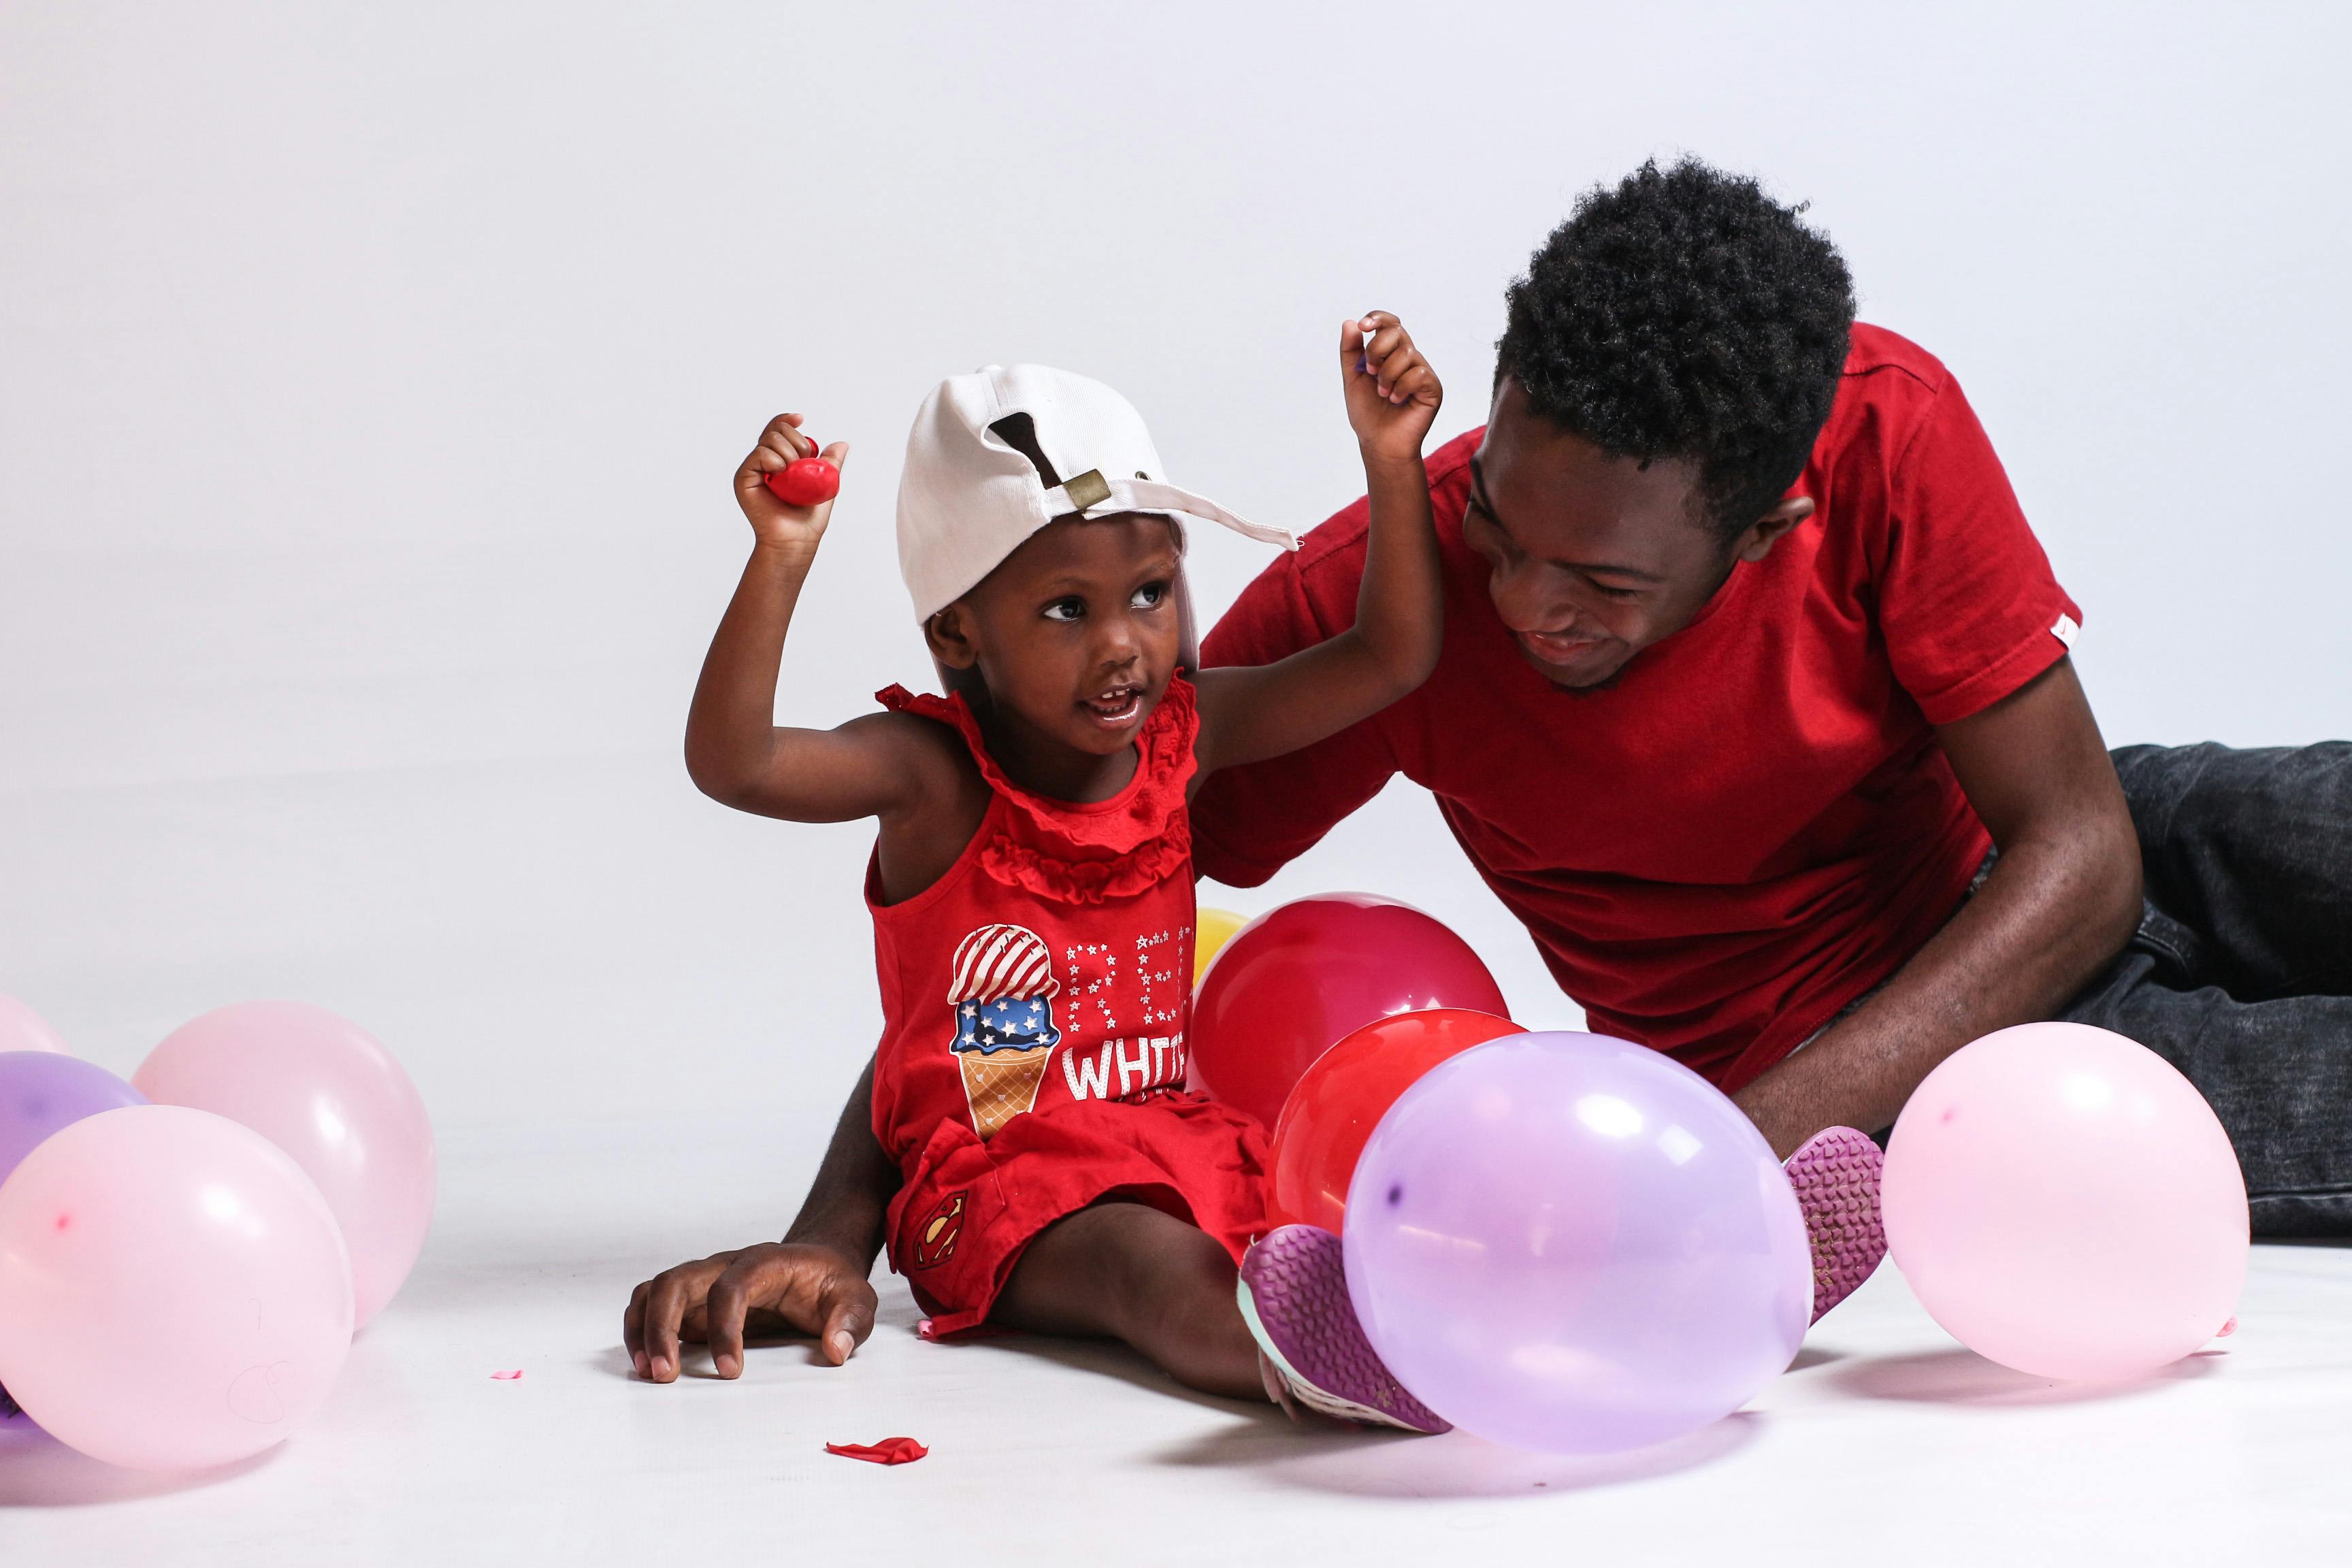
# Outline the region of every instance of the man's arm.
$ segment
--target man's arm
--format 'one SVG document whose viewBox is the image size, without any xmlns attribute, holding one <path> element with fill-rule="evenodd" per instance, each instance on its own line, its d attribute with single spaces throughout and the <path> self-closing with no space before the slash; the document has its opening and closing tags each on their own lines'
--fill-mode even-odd
<svg viewBox="0 0 2352 1568">
<path fill-rule="evenodd" d="M 1984 886 L 1871 1000 L 1801 1050 L 1769 1069 L 1735 1097 L 1783 1159 L 1816 1131 L 1840 1123 L 1873 1131 L 1888 1127 L 1926 1074 L 1961 1046 L 1997 1028 L 2050 1017 L 2130 939 L 2141 912 L 2141 874 L 2137 842 L 2120 784 L 2071 662 L 2063 658 L 2013 694 L 1972 716 L 1937 728 L 1937 735 L 1959 783 L 2001 853 Z"/>
<path fill-rule="evenodd" d="M 624 1340 L 638 1375 L 664 1384 L 678 1376 L 681 1342 L 707 1342 L 719 1376 L 740 1376 L 745 1332 L 793 1331 L 814 1335 L 827 1362 L 843 1364 L 872 1331 L 877 1300 L 867 1278 L 883 1241 L 887 1207 L 901 1184 L 900 1173 L 872 1131 L 873 1060 L 869 1061 L 846 1102 L 808 1195 L 782 1240 L 725 1252 L 668 1269 L 635 1288 L 625 1314 Z"/>
</svg>

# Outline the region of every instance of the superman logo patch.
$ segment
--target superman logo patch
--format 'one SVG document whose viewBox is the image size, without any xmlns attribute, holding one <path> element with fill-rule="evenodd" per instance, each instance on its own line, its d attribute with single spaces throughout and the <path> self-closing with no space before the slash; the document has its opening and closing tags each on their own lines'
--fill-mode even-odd
<svg viewBox="0 0 2352 1568">
<path fill-rule="evenodd" d="M 959 1192 L 941 1200 L 920 1223 L 913 1232 L 910 1268 L 922 1269 L 946 1262 L 953 1254 L 964 1223 L 967 1193 Z"/>
</svg>

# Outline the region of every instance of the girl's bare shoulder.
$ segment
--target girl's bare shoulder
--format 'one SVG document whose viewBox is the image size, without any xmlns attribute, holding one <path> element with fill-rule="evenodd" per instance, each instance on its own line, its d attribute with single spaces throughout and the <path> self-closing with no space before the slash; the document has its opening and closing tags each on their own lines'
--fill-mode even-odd
<svg viewBox="0 0 2352 1568">
<path fill-rule="evenodd" d="M 839 728 L 845 735 L 855 732 L 861 743 L 871 748 L 911 786 L 909 805 L 919 809 L 941 806 L 961 816 L 958 807 L 987 795 L 987 786 L 962 735 L 948 721 L 907 710 L 890 710 L 858 716 Z"/>
</svg>

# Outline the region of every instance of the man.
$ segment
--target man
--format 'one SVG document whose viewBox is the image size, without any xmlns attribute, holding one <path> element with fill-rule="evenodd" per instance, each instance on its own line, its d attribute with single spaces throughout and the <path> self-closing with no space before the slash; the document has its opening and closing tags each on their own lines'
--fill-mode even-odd
<svg viewBox="0 0 2352 1568">
<path fill-rule="evenodd" d="M 2179 1066 L 2213 1103 L 2243 1163 L 2258 1233 L 2352 1234 L 2352 745 L 2263 752 L 2105 747 L 2067 656 L 2083 616 L 2058 585 L 1959 387 L 1934 357 L 1890 332 L 1853 322 L 1850 278 L 1833 246 L 1749 182 L 1689 161 L 1588 195 L 1510 290 L 1489 421 L 1428 458 L 1448 599 L 1445 647 L 1436 676 L 1406 701 L 1313 749 L 1213 779 L 1192 808 L 1201 873 L 1238 886 L 1260 883 L 1401 773 L 1431 789 L 1457 840 L 1599 1029 L 1664 1049 L 1722 1086 L 1784 1156 L 1822 1127 L 1886 1128 L 1931 1068 L 1973 1037 L 2023 1021 L 2061 1016 L 2127 1034 Z M 788 1240 L 672 1270 L 638 1289 L 646 1323 L 739 1344 L 744 1313 L 818 1334 L 828 1360 L 844 1361 L 873 1321 L 868 1271 L 895 1173 L 872 1141 L 862 1080 Z M 1365 551 L 1361 501 L 1260 575 L 1205 641 L 1204 662 L 1271 662 L 1349 624 Z"/>
</svg>

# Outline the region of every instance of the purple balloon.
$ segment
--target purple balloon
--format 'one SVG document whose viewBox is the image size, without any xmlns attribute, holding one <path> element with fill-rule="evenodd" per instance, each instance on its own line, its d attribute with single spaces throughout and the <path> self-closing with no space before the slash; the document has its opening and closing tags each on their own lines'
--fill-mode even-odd
<svg viewBox="0 0 2352 1568">
<path fill-rule="evenodd" d="M 1606 1037 L 1564 1032 L 1509 1036 L 1435 1066 L 1389 1109 L 1363 1151 L 1348 1196 L 1343 1242 L 1350 1298 L 1369 1340 L 1401 1382 L 1433 1410 L 1478 1436 L 1524 1448 L 1569 1454 L 1622 1450 L 1657 1443 L 1730 1414 L 1791 1363 L 1811 1317 L 1811 1277 L 1807 1233 L 1790 1184 L 1760 1133 L 1728 1099 L 1693 1072 L 1655 1051 Z"/>
<path fill-rule="evenodd" d="M 125 1081 L 91 1064 L 74 1058 L 37 1051 L 0 1052 L 0 1181 L 5 1181 L 25 1156 L 54 1132 L 73 1122 L 105 1110 L 147 1103 L 146 1097 Z"/>
</svg>

